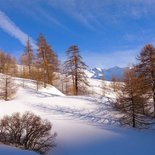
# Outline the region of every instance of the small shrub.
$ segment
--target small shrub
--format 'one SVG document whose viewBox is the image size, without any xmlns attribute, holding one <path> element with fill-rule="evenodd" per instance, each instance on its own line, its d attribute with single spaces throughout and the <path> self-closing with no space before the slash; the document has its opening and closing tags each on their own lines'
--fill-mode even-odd
<svg viewBox="0 0 155 155">
<path fill-rule="evenodd" d="M 4 118 L 0 120 L 0 142 L 7 145 L 13 145 L 13 146 L 28 150 L 32 150 L 41 154 L 46 154 L 48 151 L 56 146 L 55 143 L 55 138 L 57 134 L 56 133 L 52 134 L 51 133 L 52 125 L 49 121 L 45 120 L 43 120 L 38 116 L 34 115 L 33 113 L 27 112 L 22 115 L 21 115 L 18 113 L 16 113 L 11 116 L 4 116 Z"/>
</svg>

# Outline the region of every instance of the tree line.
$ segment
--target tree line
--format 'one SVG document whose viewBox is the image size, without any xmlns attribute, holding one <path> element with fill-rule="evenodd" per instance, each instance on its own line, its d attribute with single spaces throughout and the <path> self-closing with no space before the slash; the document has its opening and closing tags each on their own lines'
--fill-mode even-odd
<svg viewBox="0 0 155 155">
<path fill-rule="evenodd" d="M 82 56 L 80 54 L 79 46 L 75 45 L 70 46 L 66 52 L 67 58 L 67 60 L 62 64 L 58 58 L 57 54 L 55 52 L 43 34 L 40 34 L 38 40 L 37 47 L 38 47 L 36 51 L 32 48 L 31 41 L 28 37 L 24 50 L 21 55 L 20 57 L 20 61 L 17 61 L 15 57 L 10 55 L 9 53 L 5 53 L 4 51 L 0 51 L 0 72 L 8 76 L 2 76 L 5 82 L 1 82 L 1 92 L 5 89 L 5 96 L 4 98 L 4 93 L 0 93 L 3 99 L 8 100 L 10 95 L 9 90 L 15 91 L 14 86 L 12 86 L 13 81 L 11 77 L 13 76 L 18 77 L 20 77 L 24 79 L 33 79 L 36 84 L 36 88 L 37 90 L 42 86 L 46 87 L 48 83 L 49 84 L 52 85 L 56 85 L 56 80 L 61 79 L 63 87 L 65 87 L 64 93 L 76 95 L 83 94 L 85 91 L 86 86 L 88 86 L 88 82 L 84 71 L 87 67 L 83 60 Z"/>
</svg>

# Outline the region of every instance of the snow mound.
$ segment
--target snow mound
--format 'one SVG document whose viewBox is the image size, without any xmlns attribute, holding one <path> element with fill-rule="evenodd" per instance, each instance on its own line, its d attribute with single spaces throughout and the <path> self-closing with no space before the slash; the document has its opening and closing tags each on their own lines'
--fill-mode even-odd
<svg viewBox="0 0 155 155">
<path fill-rule="evenodd" d="M 34 152 L 25 150 L 21 150 L 16 148 L 3 145 L 0 145 L 0 155 L 40 155 Z"/>
<path fill-rule="evenodd" d="M 49 86 L 49 84 L 46 88 L 42 88 L 38 91 L 46 93 L 50 93 L 56 96 L 65 96 L 63 93 L 53 86 Z"/>
</svg>

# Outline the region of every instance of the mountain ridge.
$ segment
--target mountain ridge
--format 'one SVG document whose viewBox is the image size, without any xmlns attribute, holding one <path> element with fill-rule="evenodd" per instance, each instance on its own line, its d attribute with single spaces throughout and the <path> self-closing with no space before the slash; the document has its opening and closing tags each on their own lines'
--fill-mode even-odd
<svg viewBox="0 0 155 155">
<path fill-rule="evenodd" d="M 89 70 L 89 76 L 87 77 L 95 79 L 101 79 L 103 78 L 108 81 L 111 81 L 113 76 L 114 76 L 118 79 L 120 80 L 124 77 L 123 76 L 126 69 L 127 71 L 128 67 L 121 67 L 115 66 L 108 69 L 105 69 L 97 67 L 90 69 Z"/>
</svg>

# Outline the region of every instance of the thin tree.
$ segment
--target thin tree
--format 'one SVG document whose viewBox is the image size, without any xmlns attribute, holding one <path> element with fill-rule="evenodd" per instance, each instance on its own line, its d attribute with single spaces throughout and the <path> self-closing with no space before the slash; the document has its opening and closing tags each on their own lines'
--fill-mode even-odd
<svg viewBox="0 0 155 155">
<path fill-rule="evenodd" d="M 31 70 L 33 63 L 34 55 L 33 51 L 29 37 L 28 38 L 28 39 L 26 43 L 25 50 L 23 54 L 23 55 L 25 58 L 25 66 L 28 67 L 28 74 L 30 79 L 31 75 Z"/>
<path fill-rule="evenodd" d="M 88 86 L 88 80 L 87 82 L 85 71 L 87 67 L 83 60 L 82 56 L 81 58 L 79 47 L 76 45 L 72 45 L 67 51 L 67 56 L 68 58 L 66 62 L 65 61 L 66 75 L 68 76 L 72 79 L 73 91 L 74 95 L 78 95 L 83 88 L 84 91 L 86 87 L 84 86 Z M 81 90 L 79 89 L 82 88 Z"/>
<path fill-rule="evenodd" d="M 112 80 L 111 86 L 115 93 L 117 90 L 118 86 L 117 82 L 118 82 L 117 78 L 113 75 L 112 76 L 111 82 Z"/>
<path fill-rule="evenodd" d="M 25 87 L 25 78 L 28 78 L 28 75 L 26 67 L 26 58 L 25 54 L 22 54 L 20 57 L 20 63 L 21 67 L 20 72 L 20 77 L 22 78 L 23 82 L 23 87 Z"/>
<path fill-rule="evenodd" d="M 37 62 L 34 64 L 34 68 L 32 70 L 32 76 L 34 81 L 35 79 L 34 83 L 35 81 L 36 87 L 37 92 L 42 84 L 43 78 L 43 72 L 42 68 L 40 68 L 38 63 Z"/>
<path fill-rule="evenodd" d="M 64 93 L 67 94 L 67 88 L 68 90 L 67 84 L 69 81 L 65 73 L 65 68 L 64 64 L 60 64 L 60 71 L 59 80 L 60 78 L 59 86 L 61 82 L 60 90 Z"/>
<path fill-rule="evenodd" d="M 106 84 L 104 76 L 102 76 L 101 81 L 101 86 L 102 92 L 102 96 L 105 97 L 107 89 L 106 91 Z"/>
<path fill-rule="evenodd" d="M 139 61 L 137 65 L 136 64 L 137 71 L 140 76 L 144 76 L 145 81 L 147 85 L 146 85 L 149 91 L 148 90 L 148 94 L 153 100 L 153 104 L 154 110 L 153 115 L 155 118 L 155 49 L 153 45 L 149 44 L 147 45 L 143 48 L 141 52 L 137 58 L 138 62 Z"/>
</svg>

